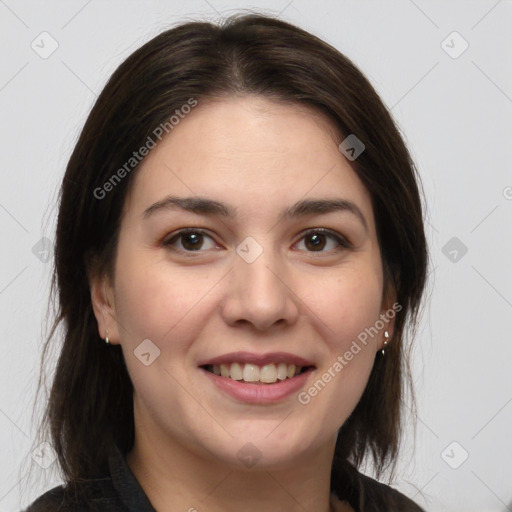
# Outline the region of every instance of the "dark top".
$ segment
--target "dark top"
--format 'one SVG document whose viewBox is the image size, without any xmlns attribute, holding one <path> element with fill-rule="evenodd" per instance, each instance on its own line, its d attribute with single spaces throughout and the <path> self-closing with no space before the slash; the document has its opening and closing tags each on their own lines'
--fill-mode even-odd
<svg viewBox="0 0 512 512">
<path fill-rule="evenodd" d="M 115 447 L 114 452 L 108 459 L 110 477 L 89 481 L 77 490 L 71 490 L 69 486 L 58 486 L 48 491 L 33 502 L 24 512 L 90 512 L 94 511 L 103 512 L 156 512 L 125 460 L 125 458 L 119 449 Z M 339 472 L 333 472 L 331 484 L 332 492 L 339 498 L 348 501 L 356 512 L 426 512 L 404 494 L 357 471 L 354 467 L 350 465 L 350 469 Z"/>
</svg>

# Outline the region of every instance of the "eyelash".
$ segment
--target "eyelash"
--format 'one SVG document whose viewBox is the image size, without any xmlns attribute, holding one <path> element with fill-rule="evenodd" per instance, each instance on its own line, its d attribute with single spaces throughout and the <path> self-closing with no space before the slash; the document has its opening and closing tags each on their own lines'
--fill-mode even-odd
<svg viewBox="0 0 512 512">
<path fill-rule="evenodd" d="M 182 236 L 192 233 L 204 235 L 213 240 L 213 239 L 208 233 L 201 229 L 191 228 L 187 228 L 177 232 L 170 238 L 163 241 L 163 245 L 176 252 L 181 252 L 187 255 L 187 257 L 194 257 L 204 251 L 201 250 L 193 251 L 177 249 L 171 245 Z M 303 233 L 299 241 L 308 236 L 314 234 L 318 234 L 325 235 L 334 239 L 340 246 L 333 251 L 339 251 L 341 248 L 348 249 L 352 247 L 351 243 L 344 237 L 331 230 L 324 228 L 312 228 Z M 305 251 L 314 254 L 316 253 L 321 254 L 332 251 Z"/>
</svg>

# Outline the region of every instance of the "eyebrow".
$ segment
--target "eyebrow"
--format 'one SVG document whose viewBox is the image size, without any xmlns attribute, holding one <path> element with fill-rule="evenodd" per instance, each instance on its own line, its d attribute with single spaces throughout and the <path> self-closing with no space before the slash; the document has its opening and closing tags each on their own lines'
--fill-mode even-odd
<svg viewBox="0 0 512 512">
<path fill-rule="evenodd" d="M 203 197 L 188 197 L 166 196 L 166 197 L 148 207 L 143 214 L 143 218 L 146 219 L 160 211 L 175 210 L 179 209 L 200 215 L 217 216 L 228 218 L 237 218 L 238 208 L 223 203 L 215 200 Z M 304 217 L 311 215 L 317 215 L 326 214 L 337 211 L 353 213 L 360 221 L 368 233 L 368 225 L 365 217 L 357 205 L 345 199 L 305 199 L 299 201 L 293 205 L 284 209 L 281 213 L 281 219 L 292 219 Z"/>
</svg>

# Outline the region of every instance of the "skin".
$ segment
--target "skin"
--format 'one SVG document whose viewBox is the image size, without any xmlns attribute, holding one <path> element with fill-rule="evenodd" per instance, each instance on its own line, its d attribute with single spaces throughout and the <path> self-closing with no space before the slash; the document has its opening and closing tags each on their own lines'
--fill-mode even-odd
<svg viewBox="0 0 512 512">
<path fill-rule="evenodd" d="M 155 508 L 160 512 L 171 511 L 329 511 L 330 473 L 337 431 L 357 405 L 367 383 L 377 351 L 383 348 L 383 330 L 372 339 L 306 406 L 298 402 L 296 393 L 276 404 L 246 405 L 216 389 L 198 366 L 200 360 L 240 350 L 261 353 L 284 350 L 311 360 L 317 365 L 304 389 L 312 385 L 350 346 L 360 332 L 374 323 L 396 301 L 392 292 L 384 298 L 382 265 L 370 195 L 337 146 L 343 139 L 328 118 L 306 107 L 276 103 L 260 97 L 245 96 L 199 103 L 145 159 L 135 178 L 124 206 L 113 281 L 101 276 L 90 279 L 92 301 L 101 338 L 108 329 L 110 342 L 121 346 L 134 387 L 136 441 L 126 460 Z M 168 195 L 210 197 L 238 208 L 238 218 L 230 219 L 175 210 L 159 211 L 145 220 L 142 215 L 146 208 Z M 367 222 L 368 228 L 351 212 L 336 212 L 287 220 L 279 219 L 280 210 L 304 198 L 344 198 L 358 205 Z M 326 235 L 317 249 L 303 232 L 310 228 L 328 228 L 351 241 L 348 249 Z M 235 252 L 237 245 L 250 235 L 264 250 L 254 262 L 248 263 Z M 161 350 L 160 356 L 145 367 L 133 352 L 144 339 L 149 339 Z M 162 243 L 187 226 L 208 231 L 192 251 L 189 237 L 176 238 L 172 248 Z M 241 463 L 236 453 L 249 441 L 257 447 L 262 458 L 250 469 Z M 393 320 L 383 328 L 393 335 Z"/>
</svg>

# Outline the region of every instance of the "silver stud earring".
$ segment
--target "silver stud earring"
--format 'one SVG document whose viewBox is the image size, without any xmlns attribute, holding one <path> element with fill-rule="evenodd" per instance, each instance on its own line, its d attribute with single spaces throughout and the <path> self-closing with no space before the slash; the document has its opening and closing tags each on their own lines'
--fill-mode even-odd
<svg viewBox="0 0 512 512">
<path fill-rule="evenodd" d="M 388 344 L 389 338 L 390 338 L 389 335 L 388 331 L 385 331 L 384 333 L 385 339 L 384 343 L 384 347 Z M 385 355 L 385 351 L 384 348 L 381 351 L 382 355 Z"/>
<path fill-rule="evenodd" d="M 106 344 L 110 344 L 110 341 L 108 335 L 108 330 L 106 330 L 105 338 L 105 342 Z"/>
</svg>

